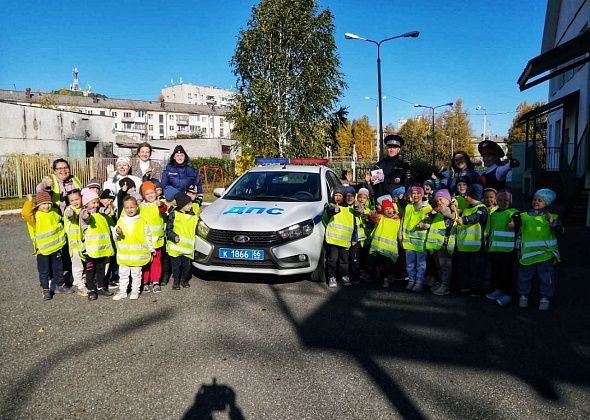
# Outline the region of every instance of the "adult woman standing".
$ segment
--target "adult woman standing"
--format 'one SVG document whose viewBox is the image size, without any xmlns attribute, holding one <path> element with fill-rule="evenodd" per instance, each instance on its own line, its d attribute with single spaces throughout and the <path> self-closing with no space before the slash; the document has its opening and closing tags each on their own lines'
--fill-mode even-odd
<svg viewBox="0 0 590 420">
<path fill-rule="evenodd" d="M 140 187 L 142 182 L 140 178 L 136 176 L 131 175 L 131 168 L 130 159 L 126 157 L 119 157 L 116 162 L 115 166 L 116 170 L 115 174 L 110 177 L 103 184 L 103 190 L 108 189 L 117 194 L 120 189 L 119 181 L 124 178 L 130 178 L 135 184 L 136 192 Z M 116 201 L 114 204 L 116 205 Z"/>
<path fill-rule="evenodd" d="M 131 173 L 135 174 L 139 177 L 141 177 L 143 181 L 154 178 L 160 180 L 162 176 L 162 166 L 157 162 L 151 160 L 152 148 L 149 143 L 143 142 L 137 148 L 137 155 L 138 159 L 133 161 L 131 168 Z"/>
<path fill-rule="evenodd" d="M 188 165 L 190 159 L 186 153 L 185 149 L 181 145 L 177 145 L 174 150 L 170 158 L 169 164 L 165 168 L 162 174 L 162 186 L 165 197 L 168 202 L 173 201 L 176 194 L 180 192 L 185 192 L 189 186 L 194 185 L 197 187 L 197 196 L 199 201 L 202 201 L 203 192 L 201 180 L 196 170 Z"/>
<path fill-rule="evenodd" d="M 470 181 L 470 185 L 476 183 L 479 175 L 475 170 L 473 165 L 467 152 L 463 151 L 455 151 L 451 160 L 448 183 L 448 187 L 450 191 L 455 191 L 457 183 L 460 177 L 468 177 Z"/>
<path fill-rule="evenodd" d="M 47 191 L 51 195 L 53 204 L 59 207 L 62 212 L 64 211 L 66 205 L 65 200 L 69 192 L 75 189 L 82 190 L 82 185 L 79 179 L 75 176 L 71 174 L 70 167 L 68 161 L 62 158 L 60 158 L 53 161 L 52 166 L 54 173 L 50 176 L 46 176 L 36 188 L 36 192 Z"/>
</svg>

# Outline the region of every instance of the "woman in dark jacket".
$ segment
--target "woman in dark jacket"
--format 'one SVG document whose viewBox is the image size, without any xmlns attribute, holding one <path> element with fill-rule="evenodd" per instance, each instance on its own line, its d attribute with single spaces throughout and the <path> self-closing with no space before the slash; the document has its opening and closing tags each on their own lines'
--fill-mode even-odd
<svg viewBox="0 0 590 420">
<path fill-rule="evenodd" d="M 470 181 L 469 185 L 476 184 L 479 174 L 475 170 L 473 165 L 467 152 L 461 151 L 456 151 L 453 155 L 451 162 L 451 167 L 449 172 L 448 187 L 450 191 L 455 191 L 457 183 L 460 177 L 467 176 Z"/>
<path fill-rule="evenodd" d="M 196 170 L 188 165 L 190 159 L 181 145 L 177 145 L 172 153 L 169 164 L 165 168 L 162 174 L 162 186 L 166 200 L 170 202 L 174 200 L 174 196 L 179 192 L 185 192 L 189 186 L 194 185 L 197 187 L 197 200 L 202 201 L 203 192 L 201 180 Z"/>
</svg>

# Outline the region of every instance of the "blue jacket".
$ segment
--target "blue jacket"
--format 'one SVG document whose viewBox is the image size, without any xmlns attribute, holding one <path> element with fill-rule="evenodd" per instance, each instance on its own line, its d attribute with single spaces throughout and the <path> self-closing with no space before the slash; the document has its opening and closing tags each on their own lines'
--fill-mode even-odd
<svg viewBox="0 0 590 420">
<path fill-rule="evenodd" d="M 185 192 L 188 187 L 193 184 L 197 186 L 198 193 L 202 195 L 202 182 L 196 170 L 188 165 L 179 165 L 170 163 L 166 166 L 162 174 L 162 188 L 172 187 L 180 192 Z"/>
</svg>

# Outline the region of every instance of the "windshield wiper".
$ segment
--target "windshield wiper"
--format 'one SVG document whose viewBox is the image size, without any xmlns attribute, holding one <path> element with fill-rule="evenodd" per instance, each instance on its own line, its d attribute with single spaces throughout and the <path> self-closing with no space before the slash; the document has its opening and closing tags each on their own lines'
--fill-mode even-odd
<svg viewBox="0 0 590 420">
<path fill-rule="evenodd" d="M 224 199 L 237 200 L 250 200 L 254 198 L 255 197 L 245 195 L 243 194 L 234 194 L 230 195 L 223 197 Z"/>
</svg>

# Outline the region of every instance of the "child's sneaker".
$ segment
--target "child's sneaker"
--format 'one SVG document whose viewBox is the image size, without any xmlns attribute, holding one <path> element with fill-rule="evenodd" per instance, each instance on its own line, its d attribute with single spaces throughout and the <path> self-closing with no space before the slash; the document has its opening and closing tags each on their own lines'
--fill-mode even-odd
<svg viewBox="0 0 590 420">
<path fill-rule="evenodd" d="M 496 300 L 501 297 L 505 295 L 504 294 L 501 290 L 497 289 L 492 292 L 485 295 L 486 298 L 492 300 Z"/>
<path fill-rule="evenodd" d="M 437 289 L 433 291 L 433 294 L 437 296 L 445 296 L 450 294 L 451 293 L 450 290 L 448 286 L 440 285 Z"/>
<path fill-rule="evenodd" d="M 107 289 L 105 288 L 101 288 L 99 289 L 98 290 L 98 295 L 105 296 L 113 296 L 113 292 L 111 292 Z"/>
<path fill-rule="evenodd" d="M 132 300 L 137 300 L 139 297 L 139 293 L 137 292 L 131 292 L 129 296 L 129 299 Z"/>
<path fill-rule="evenodd" d="M 143 293 L 151 293 L 152 291 L 152 285 L 150 284 L 143 284 L 142 294 Z"/>
<path fill-rule="evenodd" d="M 161 292 L 161 288 L 159 284 L 157 283 L 156 282 L 153 286 L 153 293 L 159 293 Z"/>
<path fill-rule="evenodd" d="M 422 292 L 424 290 L 424 286 L 422 282 L 416 282 L 414 286 L 411 290 L 413 292 Z"/>
<path fill-rule="evenodd" d="M 81 297 L 86 297 L 88 293 L 88 289 L 84 286 L 79 286 L 81 287 L 77 287 L 78 291 L 78 295 L 83 296 Z"/>
<path fill-rule="evenodd" d="M 384 288 L 388 288 L 390 283 L 389 278 L 387 275 L 385 278 L 384 276 L 383 282 L 383 286 Z"/>
<path fill-rule="evenodd" d="M 410 279 L 409 278 L 408 283 L 406 287 L 407 290 L 412 290 L 414 288 L 415 284 L 415 280 Z"/>
<path fill-rule="evenodd" d="M 73 293 L 73 290 L 70 288 L 64 285 L 60 285 L 62 286 L 58 286 L 55 290 L 55 294 L 66 294 Z"/>
<path fill-rule="evenodd" d="M 328 281 L 328 286 L 329 288 L 333 288 L 337 287 L 337 282 L 335 277 L 330 277 Z"/>
<path fill-rule="evenodd" d="M 519 308 L 527 308 L 528 306 L 528 297 L 524 295 L 521 295 L 519 299 Z"/>
<path fill-rule="evenodd" d="M 97 297 L 97 292 L 94 290 L 88 292 L 87 298 L 89 301 L 93 301 L 97 300 L 98 296 Z"/>
<path fill-rule="evenodd" d="M 43 288 L 42 297 L 44 301 L 47 301 L 52 299 L 52 295 L 50 290 L 48 289 L 44 289 Z"/>
<path fill-rule="evenodd" d="M 350 286 L 351 284 L 351 282 L 348 276 L 343 276 L 342 279 L 343 285 L 346 286 Z"/>
<path fill-rule="evenodd" d="M 442 284 L 439 282 L 435 283 L 430 289 L 430 291 L 434 293 L 437 290 L 441 287 L 442 287 Z"/>
<path fill-rule="evenodd" d="M 497 304 L 502 307 L 504 307 L 510 304 L 512 299 L 511 296 L 507 295 L 503 295 L 496 299 Z"/>
<path fill-rule="evenodd" d="M 109 282 L 109 288 L 118 288 L 119 286 L 119 281 L 118 279 L 114 279 Z"/>
<path fill-rule="evenodd" d="M 112 299 L 115 301 L 116 301 L 127 298 L 127 294 L 124 292 L 121 291 L 114 295 Z"/>
<path fill-rule="evenodd" d="M 539 303 L 539 308 L 537 308 L 541 311 L 548 311 L 550 308 L 550 302 L 548 298 L 544 297 L 542 297 Z"/>
</svg>

